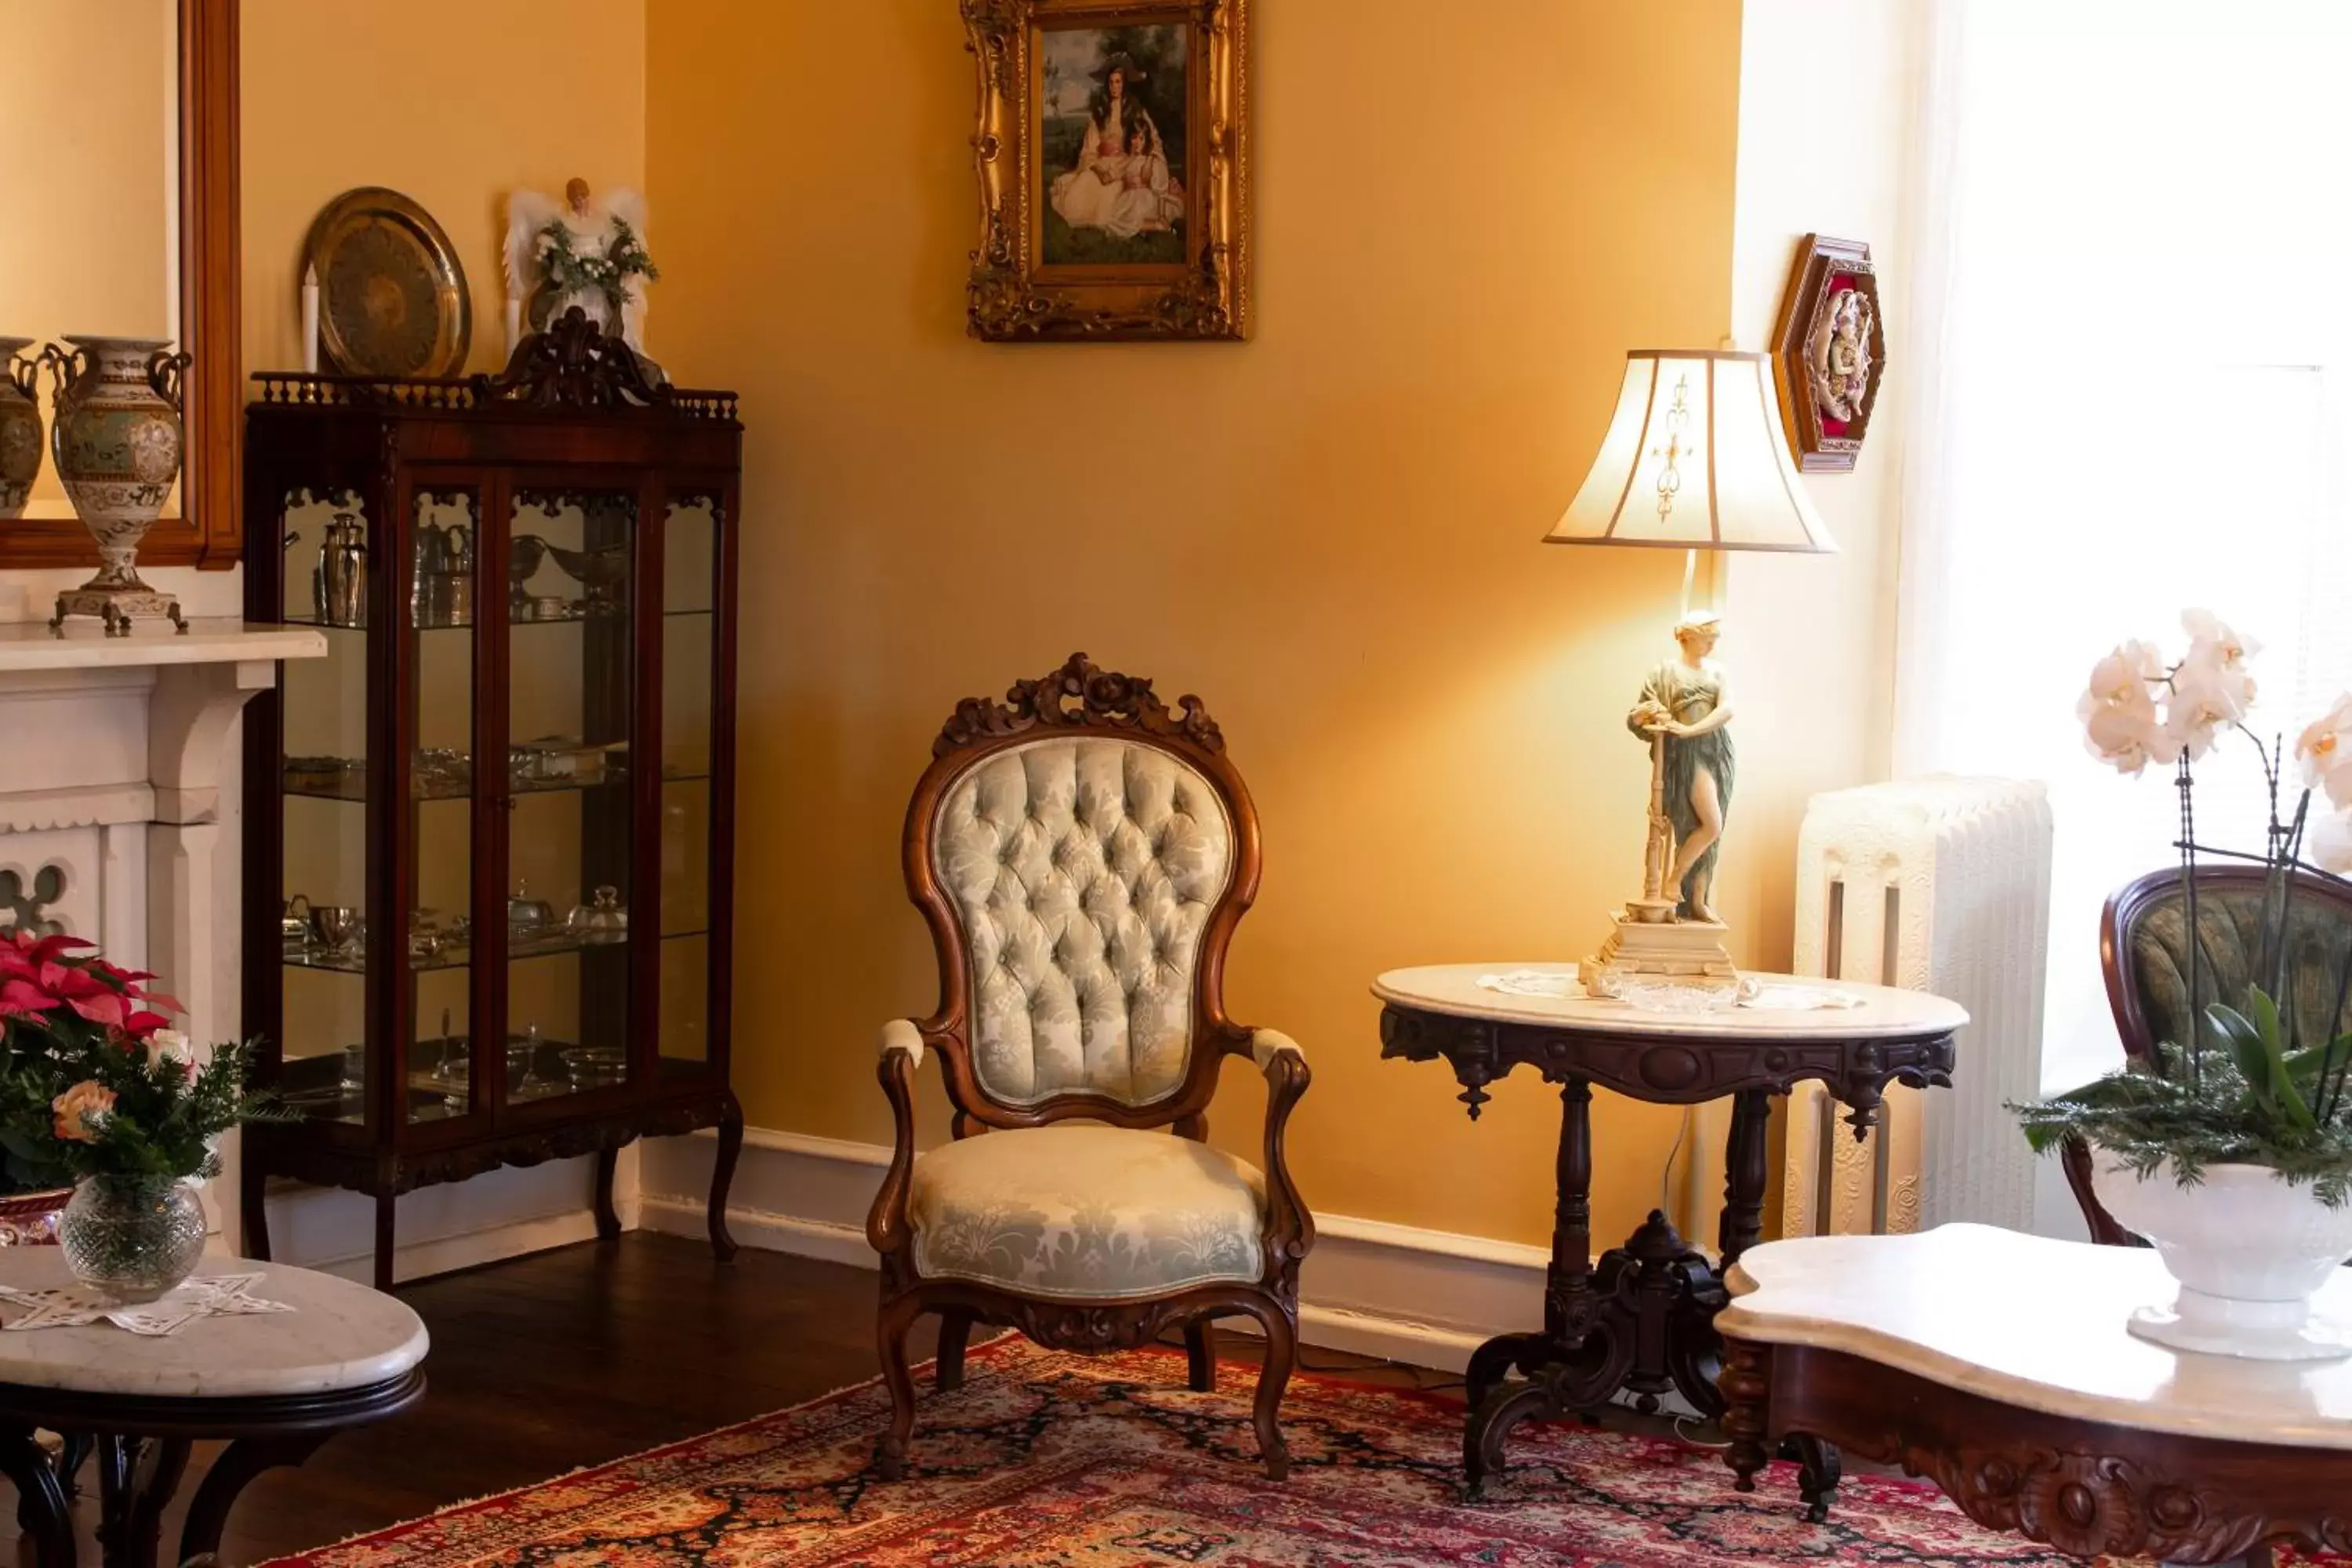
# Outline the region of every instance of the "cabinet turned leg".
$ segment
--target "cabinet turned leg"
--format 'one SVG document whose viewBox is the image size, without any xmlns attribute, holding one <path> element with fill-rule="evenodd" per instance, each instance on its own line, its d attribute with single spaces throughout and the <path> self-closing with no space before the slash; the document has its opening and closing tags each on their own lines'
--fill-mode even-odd
<svg viewBox="0 0 2352 1568">
<path fill-rule="evenodd" d="M 1735 1474 L 1735 1489 L 1752 1493 L 1755 1476 L 1766 1468 L 1770 1457 L 1764 1439 L 1769 1426 L 1769 1350 L 1734 1340 L 1723 1341 L 1723 1366 L 1717 1384 L 1727 1405 L 1721 1422 L 1728 1441 L 1725 1459 Z"/>
<path fill-rule="evenodd" d="M 614 1193 L 619 1151 L 618 1147 L 608 1147 L 598 1152 L 596 1163 L 593 1208 L 597 1235 L 600 1240 L 614 1240 L 622 1235 L 622 1226 L 614 1203 Z"/>
<path fill-rule="evenodd" d="M 719 1263 L 732 1262 L 739 1249 L 727 1225 L 727 1201 L 743 1142 L 744 1121 L 740 1105 L 730 1093 L 718 1130 L 719 1142 L 708 1205 L 708 1230 L 712 1249 Z"/>
<path fill-rule="evenodd" d="M 394 1285 L 394 1259 L 396 1231 L 396 1195 L 385 1191 L 375 1197 L 373 1269 L 373 1287 L 380 1291 L 389 1292 Z"/>
</svg>

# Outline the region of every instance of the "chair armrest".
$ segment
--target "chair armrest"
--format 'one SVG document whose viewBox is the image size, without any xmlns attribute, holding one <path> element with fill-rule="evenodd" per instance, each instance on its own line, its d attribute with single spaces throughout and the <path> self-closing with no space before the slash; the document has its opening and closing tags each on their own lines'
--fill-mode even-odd
<svg viewBox="0 0 2352 1568">
<path fill-rule="evenodd" d="M 926 1047 L 919 1027 L 910 1019 L 894 1019 L 883 1025 L 879 1038 L 879 1054 L 886 1059 L 894 1052 L 903 1053 L 909 1057 L 913 1067 L 919 1068 L 923 1062 Z"/>
<path fill-rule="evenodd" d="M 1251 1054 L 1269 1082 L 1264 1149 L 1267 1203 L 1266 1245 L 1269 1284 L 1279 1283 L 1295 1293 L 1297 1265 L 1312 1247 L 1315 1236 L 1312 1218 L 1287 1171 L 1285 1145 L 1287 1120 L 1312 1079 L 1303 1051 L 1296 1041 L 1277 1030 L 1260 1028 L 1251 1032 Z"/>
<path fill-rule="evenodd" d="M 1266 1071 L 1278 1054 L 1288 1053 L 1304 1061 L 1304 1052 L 1294 1039 L 1280 1031 L 1268 1028 L 1255 1028 L 1251 1033 L 1250 1049 L 1255 1062 L 1262 1072 Z"/>
<path fill-rule="evenodd" d="M 879 1037 L 877 1078 L 894 1110 L 894 1145 L 892 1158 L 870 1211 L 866 1232 L 870 1245 L 887 1260 L 911 1242 L 911 1233 L 906 1215 L 916 1152 L 912 1081 L 926 1055 L 926 1045 L 919 1027 L 911 1020 L 897 1019 L 884 1025 Z"/>
</svg>

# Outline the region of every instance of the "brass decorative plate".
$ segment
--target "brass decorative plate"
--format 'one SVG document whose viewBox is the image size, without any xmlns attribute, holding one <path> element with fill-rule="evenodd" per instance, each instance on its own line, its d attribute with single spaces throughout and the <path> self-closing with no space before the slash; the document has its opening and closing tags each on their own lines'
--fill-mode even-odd
<svg viewBox="0 0 2352 1568">
<path fill-rule="evenodd" d="M 447 236 L 434 218 L 409 197 L 381 186 L 348 191 L 327 205 L 311 225 L 302 249 L 306 264 L 315 269 L 320 284 L 320 350 L 322 367 L 331 372 L 378 376 L 446 376 L 462 372 L 470 342 L 471 305 L 466 276 Z"/>
</svg>

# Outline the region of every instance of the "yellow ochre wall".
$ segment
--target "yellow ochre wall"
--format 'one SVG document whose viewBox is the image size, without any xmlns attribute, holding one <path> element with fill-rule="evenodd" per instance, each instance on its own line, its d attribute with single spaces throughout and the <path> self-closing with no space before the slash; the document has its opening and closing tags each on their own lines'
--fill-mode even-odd
<svg viewBox="0 0 2352 1568">
<path fill-rule="evenodd" d="M 871 1055 L 877 1025 L 933 1005 L 934 960 L 898 879 L 898 838 L 907 795 L 954 701 L 1051 669 L 1073 649 L 1208 700 L 1265 820 L 1265 890 L 1234 944 L 1227 985 L 1236 1016 L 1295 1034 L 1317 1074 L 1293 1130 L 1293 1168 L 1321 1210 L 1527 1240 L 1549 1234 L 1555 1099 L 1530 1073 L 1508 1079 L 1474 1128 L 1443 1068 L 1380 1061 L 1371 977 L 1408 963 L 1580 957 L 1638 875 L 1645 759 L 1621 722 L 1644 668 L 1669 651 L 1680 555 L 1538 546 L 1591 458 L 1631 345 L 1715 345 L 1729 326 L 1741 21 L 1737 0 L 1260 1 L 1255 11 L 1257 336 L 1248 345 L 989 346 L 964 336 L 961 291 L 974 226 L 971 67 L 950 0 L 662 0 L 646 7 L 646 163 L 658 262 L 650 346 L 684 382 L 740 388 L 747 429 L 735 1019 L 738 1081 L 754 1123 L 839 1138 L 887 1141 Z M 1654 1201 L 1677 1113 L 1603 1099 L 1596 1175 L 1596 1230 L 1621 1234 Z M 1213 1136 L 1254 1154 L 1262 1096 L 1246 1064 L 1229 1064 Z M 1772 814 L 1773 780 L 1744 776 L 1735 816 Z M 926 1136 L 944 1137 L 943 1098 L 928 1072 Z M 1735 868 L 1790 847 L 1738 849 Z"/>
<path fill-rule="evenodd" d="M 299 368 L 299 249 L 310 224 L 328 200 L 356 185 L 386 185 L 416 199 L 448 233 L 469 282 L 474 311 L 469 369 L 494 368 L 503 362 L 501 245 L 504 194 L 517 186 L 558 192 L 574 174 L 597 185 L 643 186 L 646 0 L 243 0 L 241 62 L 245 348 L 248 369 Z"/>
</svg>

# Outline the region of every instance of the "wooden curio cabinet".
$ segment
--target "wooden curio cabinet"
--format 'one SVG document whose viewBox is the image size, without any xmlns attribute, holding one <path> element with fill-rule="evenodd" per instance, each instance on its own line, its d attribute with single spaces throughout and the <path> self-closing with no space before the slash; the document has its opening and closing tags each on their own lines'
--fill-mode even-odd
<svg viewBox="0 0 2352 1568">
<path fill-rule="evenodd" d="M 375 1197 L 374 1277 L 391 1284 L 396 1194 L 505 1165 L 596 1153 L 599 1232 L 617 1233 L 611 1187 L 617 1149 L 637 1136 L 720 1129 L 709 1219 L 714 1247 L 731 1256 L 722 1215 L 742 1123 L 729 1081 L 734 678 L 740 433 L 732 395 L 648 386 L 635 360 L 582 320 L 526 341 L 502 375 L 432 381 L 273 374 L 257 376 L 246 447 L 247 618 L 320 626 L 331 645 L 327 659 L 289 665 L 246 712 L 245 1027 L 262 1041 L 262 1072 L 302 1116 L 244 1131 L 243 1209 L 249 1252 L 267 1257 L 264 1185 L 274 1176 L 353 1189 Z"/>
</svg>

